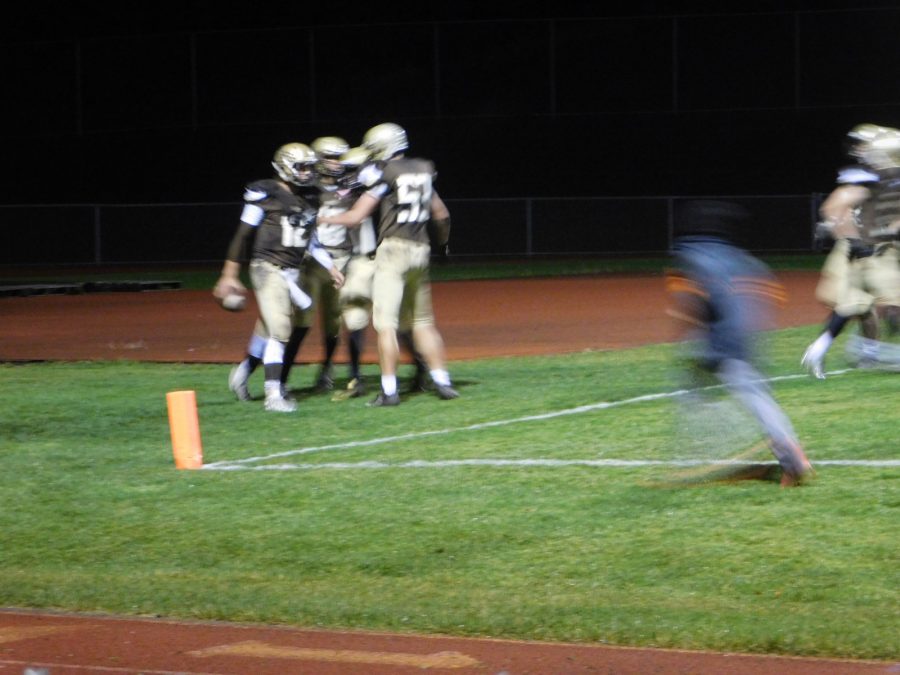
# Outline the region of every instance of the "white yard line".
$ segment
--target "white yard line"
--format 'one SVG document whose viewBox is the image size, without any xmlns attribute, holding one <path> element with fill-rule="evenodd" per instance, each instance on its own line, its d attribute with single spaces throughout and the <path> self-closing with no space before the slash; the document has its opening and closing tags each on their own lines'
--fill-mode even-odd
<svg viewBox="0 0 900 675">
<path fill-rule="evenodd" d="M 537 466 L 565 466 L 574 464 L 588 466 L 647 466 L 657 464 L 684 466 L 683 461 L 710 464 L 709 460 L 674 460 L 666 461 L 634 460 L 490 460 L 446 460 L 438 462 L 425 462 L 415 461 L 391 464 L 378 462 L 303 464 L 268 464 L 264 466 L 248 466 L 277 459 L 322 452 L 365 447 L 412 440 L 420 438 L 466 432 L 550 419 L 651 401 L 677 397 L 698 391 L 722 388 L 723 384 L 697 389 L 686 389 L 643 395 L 617 401 L 602 402 L 540 414 L 444 429 L 418 432 L 372 439 L 301 448 L 271 454 L 205 464 L 201 469 L 226 471 L 243 469 L 266 470 L 306 469 L 391 468 L 406 468 L 475 465 L 503 466 L 507 465 L 526 466 L 530 464 Z M 804 373 L 765 378 L 764 382 L 775 382 L 810 377 Z M 853 368 L 829 372 L 830 377 L 852 372 Z"/>
<path fill-rule="evenodd" d="M 569 460 L 542 458 L 531 459 L 471 459 L 449 460 L 414 460 L 399 462 L 365 461 L 355 462 L 305 463 L 270 464 L 253 466 L 220 463 L 214 470 L 226 471 L 249 470 L 255 471 L 314 470 L 420 469 L 431 469 L 465 467 L 485 467 L 502 468 L 509 467 L 526 468 L 530 467 L 557 468 L 577 466 L 592 467 L 623 467 L 627 468 L 657 466 L 686 467 L 716 465 L 741 466 L 747 465 L 770 464 L 775 467 L 776 462 L 751 462 L 731 460 L 709 460 L 695 459 L 673 460 L 617 460 L 611 459 L 587 460 Z M 815 462 L 815 467 L 828 466 L 847 466 L 877 468 L 900 467 L 900 460 L 820 460 Z"/>
</svg>

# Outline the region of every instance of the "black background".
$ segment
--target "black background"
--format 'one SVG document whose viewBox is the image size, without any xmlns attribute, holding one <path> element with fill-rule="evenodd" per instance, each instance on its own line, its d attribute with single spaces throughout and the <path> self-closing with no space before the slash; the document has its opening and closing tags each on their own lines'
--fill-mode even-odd
<svg viewBox="0 0 900 675">
<path fill-rule="evenodd" d="M 629 2 L 614 10 L 595 2 L 495 3 L 239 3 L 233 2 L 125 3 L 115 11 L 50 4 L 8 8 L 0 28 L 0 63 L 7 93 L 0 109 L 3 184 L 0 205 L 238 202 L 245 182 L 270 175 L 271 154 L 282 143 L 338 134 L 355 146 L 370 125 L 394 120 L 409 130 L 412 154 L 432 158 L 439 168 L 439 192 L 450 200 L 485 199 L 729 195 L 808 195 L 830 191 L 847 129 L 863 121 L 900 127 L 900 2 L 822 2 Z M 658 229 L 636 246 L 628 237 L 606 238 L 610 250 L 656 248 Z M 10 210 L 0 210 L 0 225 L 7 236 L 11 227 Z M 633 210 L 632 218 L 656 213 L 651 205 Z"/>
</svg>

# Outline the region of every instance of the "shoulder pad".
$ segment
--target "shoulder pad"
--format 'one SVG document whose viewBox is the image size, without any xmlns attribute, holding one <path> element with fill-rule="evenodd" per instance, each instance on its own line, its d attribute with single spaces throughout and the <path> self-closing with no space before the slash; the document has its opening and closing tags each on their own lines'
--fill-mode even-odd
<svg viewBox="0 0 900 675">
<path fill-rule="evenodd" d="M 246 186 L 244 194 L 244 201 L 251 202 L 256 202 L 261 201 L 278 192 L 278 187 L 276 181 L 268 179 L 252 182 Z"/>
<path fill-rule="evenodd" d="M 861 166 L 847 166 L 839 170 L 837 181 L 839 184 L 850 185 L 857 185 L 876 182 L 880 179 L 877 174 Z"/>
<path fill-rule="evenodd" d="M 381 168 L 373 163 L 372 164 L 368 164 L 361 168 L 358 174 L 358 179 L 362 186 L 368 188 L 373 186 L 381 179 L 383 172 Z"/>
</svg>

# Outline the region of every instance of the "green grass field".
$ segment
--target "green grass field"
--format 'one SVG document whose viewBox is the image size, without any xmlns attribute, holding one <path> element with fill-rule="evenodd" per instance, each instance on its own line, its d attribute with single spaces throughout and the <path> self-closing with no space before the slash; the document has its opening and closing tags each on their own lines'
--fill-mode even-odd
<svg viewBox="0 0 900 675">
<path fill-rule="evenodd" d="M 647 398 L 680 388 L 677 349 L 672 345 L 539 358 L 491 359 L 450 364 L 463 398 L 445 403 L 428 394 L 409 395 L 398 409 L 369 409 L 364 398 L 337 402 L 310 392 L 314 366 L 294 370 L 300 409 L 295 415 L 266 414 L 259 401 L 241 405 L 229 395 L 226 365 L 166 365 L 123 362 L 0 364 L 2 461 L 0 480 L 0 605 L 318 626 L 738 651 L 885 659 L 900 658 L 900 479 L 895 406 L 900 375 L 852 370 L 820 382 L 801 375 L 797 359 L 817 328 L 782 330 L 770 336 L 768 375 L 785 377 L 771 383 L 819 470 L 814 484 L 787 491 L 763 481 L 672 488 L 659 483 L 682 470 L 669 461 L 731 457 L 747 439 L 746 423 L 722 402 L 701 437 L 682 428 L 688 416 L 681 396 Z M 177 389 L 196 390 L 207 471 L 176 471 L 172 457 L 164 394 Z M 829 368 L 843 368 L 840 343 L 832 351 Z M 260 395 L 259 373 L 250 385 Z M 375 387 L 377 368 L 366 372 Z"/>
</svg>

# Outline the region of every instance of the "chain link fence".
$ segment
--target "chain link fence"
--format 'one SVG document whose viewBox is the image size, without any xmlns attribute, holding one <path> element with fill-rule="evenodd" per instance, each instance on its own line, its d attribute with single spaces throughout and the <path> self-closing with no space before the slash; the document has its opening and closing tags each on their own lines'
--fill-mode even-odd
<svg viewBox="0 0 900 675">
<path fill-rule="evenodd" d="M 238 202 L 212 203 L 11 205 L 0 206 L 0 228 L 7 243 L 0 253 L 0 264 L 86 264 L 220 262 L 237 227 L 242 205 Z M 447 199 L 453 220 L 451 250 L 456 255 L 475 257 L 512 257 L 632 254 L 660 254 L 671 250 L 673 213 L 683 196 L 632 197 Z M 741 244 L 755 252 L 809 252 L 814 250 L 813 233 L 822 194 L 762 196 L 720 196 L 703 198 L 734 200 L 746 207 L 753 217 L 741 235 Z"/>
</svg>

